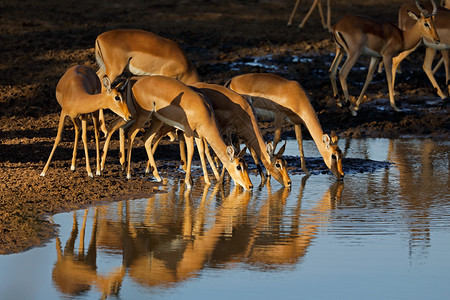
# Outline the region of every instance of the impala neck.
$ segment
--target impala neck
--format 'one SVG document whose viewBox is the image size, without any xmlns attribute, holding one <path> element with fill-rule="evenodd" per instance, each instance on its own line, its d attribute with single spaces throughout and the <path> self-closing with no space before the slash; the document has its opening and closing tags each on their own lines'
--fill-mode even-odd
<svg viewBox="0 0 450 300">
<path fill-rule="evenodd" d="M 403 47 L 402 51 L 404 51 L 409 50 L 413 48 L 421 41 L 422 37 L 421 33 L 420 35 L 420 31 L 418 28 L 422 25 L 418 22 L 415 22 L 414 26 L 411 28 L 407 30 L 402 30 L 403 40 Z"/>
<path fill-rule="evenodd" d="M 298 113 L 308 130 L 324 160 L 326 161 L 325 158 L 329 156 L 329 151 L 323 142 L 323 131 L 320 123 L 311 104 L 307 103 L 310 105 L 305 105 L 302 107 L 302 111 Z"/>
<path fill-rule="evenodd" d="M 211 147 L 217 156 L 226 168 L 228 168 L 229 164 L 229 159 L 226 153 L 227 153 L 227 147 L 220 134 L 217 128 L 216 124 L 213 125 L 215 126 L 208 126 L 207 133 L 207 135 L 203 135 L 203 136 Z"/>
<path fill-rule="evenodd" d="M 88 95 L 84 98 L 85 100 L 80 107 L 80 111 L 83 113 L 90 113 L 97 110 L 102 109 L 107 109 L 109 108 L 108 103 L 109 103 L 107 95 L 107 92 L 103 92 L 98 94 Z"/>
</svg>

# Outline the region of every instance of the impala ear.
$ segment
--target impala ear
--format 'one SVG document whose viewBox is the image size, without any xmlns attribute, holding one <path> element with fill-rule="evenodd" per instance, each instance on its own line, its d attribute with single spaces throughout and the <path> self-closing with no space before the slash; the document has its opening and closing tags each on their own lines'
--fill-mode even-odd
<svg viewBox="0 0 450 300">
<path fill-rule="evenodd" d="M 110 79 L 106 76 L 104 76 L 102 80 L 102 83 L 104 87 L 105 87 L 108 92 L 111 92 L 111 83 Z"/>
<path fill-rule="evenodd" d="M 230 145 L 231 146 L 227 146 L 227 154 L 231 162 L 235 157 L 235 151 L 234 147 Z"/>
<path fill-rule="evenodd" d="M 246 146 L 239 152 L 240 153 L 236 156 L 240 158 L 244 156 L 246 152 L 247 148 L 247 146 Z"/>
<path fill-rule="evenodd" d="M 410 11 L 408 11 L 408 14 L 413 20 L 418 21 L 419 19 L 419 18 L 414 12 Z"/>
<path fill-rule="evenodd" d="M 284 144 L 280 149 L 277 154 L 277 155 L 281 155 L 279 156 L 283 155 L 284 151 L 285 152 L 287 140 L 286 142 L 286 139 Z"/>
<path fill-rule="evenodd" d="M 338 136 L 336 135 L 335 131 L 331 131 L 331 143 L 333 144 L 337 144 L 338 140 Z"/>
<path fill-rule="evenodd" d="M 270 157 L 273 157 L 274 153 L 274 148 L 272 143 L 270 142 L 268 142 L 266 146 L 266 150 Z"/>
<path fill-rule="evenodd" d="M 323 134 L 322 139 L 322 140 L 328 150 L 330 148 L 330 144 L 331 140 L 329 136 L 327 134 Z"/>
</svg>

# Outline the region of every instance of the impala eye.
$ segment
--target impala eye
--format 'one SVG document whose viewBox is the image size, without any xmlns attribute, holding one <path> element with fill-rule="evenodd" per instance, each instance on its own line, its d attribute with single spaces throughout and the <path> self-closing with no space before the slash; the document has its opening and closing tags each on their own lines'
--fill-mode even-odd
<svg viewBox="0 0 450 300">
<path fill-rule="evenodd" d="M 429 28 L 430 26 L 427 21 L 426 23 L 425 21 L 424 26 Z"/>
<path fill-rule="evenodd" d="M 281 168 L 281 165 L 278 163 L 277 163 L 274 165 L 278 168 Z"/>
<path fill-rule="evenodd" d="M 332 154 L 331 157 L 333 160 L 336 160 L 336 158 L 337 160 L 336 155 Z"/>
<path fill-rule="evenodd" d="M 238 171 L 242 171 L 240 170 L 242 169 L 240 165 L 238 165 L 237 168 Z"/>
<path fill-rule="evenodd" d="M 120 101 L 121 100 L 120 96 L 116 95 L 115 98 L 115 100 Z"/>
</svg>

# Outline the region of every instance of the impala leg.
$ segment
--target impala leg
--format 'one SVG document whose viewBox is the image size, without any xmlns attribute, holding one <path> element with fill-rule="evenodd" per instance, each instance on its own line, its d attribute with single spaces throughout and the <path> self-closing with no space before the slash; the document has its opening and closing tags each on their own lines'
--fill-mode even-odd
<svg viewBox="0 0 450 300">
<path fill-rule="evenodd" d="M 147 174 L 151 169 L 153 175 L 158 182 L 161 182 L 161 178 L 157 169 L 155 160 L 154 159 L 152 145 L 153 140 L 158 133 L 163 124 L 159 119 L 153 118 L 150 127 L 145 134 L 143 138 L 148 157 L 148 161 L 146 171 Z"/>
<path fill-rule="evenodd" d="M 117 119 L 113 121 L 112 128 L 111 127 L 108 131 L 104 145 L 102 153 L 101 162 L 101 171 L 103 171 L 105 165 L 107 153 L 109 146 L 110 140 L 112 135 L 115 131 L 126 123 L 122 118 L 117 118 Z"/>
<path fill-rule="evenodd" d="M 85 153 L 86 169 L 89 177 L 93 177 L 93 173 L 92 173 L 89 160 L 89 156 L 87 142 L 87 117 L 88 116 L 84 115 L 81 117 L 82 133 L 82 139 L 84 147 Z"/>
<path fill-rule="evenodd" d="M 94 131 L 96 146 L 96 174 L 97 176 L 101 175 L 100 160 L 100 155 L 99 136 L 99 111 L 95 111 L 97 112 L 92 113 L 92 115 L 94 126 Z"/>
<path fill-rule="evenodd" d="M 120 127 L 119 130 L 119 162 L 121 165 L 122 171 L 125 170 L 126 156 L 126 151 L 125 149 L 126 147 L 125 142 L 126 144 L 125 137 L 125 129 L 122 127 Z"/>
<path fill-rule="evenodd" d="M 360 55 L 361 51 L 357 51 L 359 52 L 351 52 L 347 53 L 347 58 L 342 67 L 339 73 L 339 77 L 340 81 L 342 87 L 346 102 L 350 102 L 350 98 L 347 85 L 347 81 L 346 80 L 349 73 L 352 67 L 353 67 L 357 60 Z"/>
<path fill-rule="evenodd" d="M 320 0 L 314 0 L 314 1 L 308 12 L 302 21 L 299 26 L 299 28 L 303 28 L 305 24 L 309 18 L 313 11 L 316 6 L 318 5 L 319 1 Z"/>
<path fill-rule="evenodd" d="M 103 133 L 105 137 L 106 136 L 108 132 L 108 130 L 107 130 L 105 122 L 103 109 L 100 109 L 99 112 L 99 117 L 100 129 Z"/>
<path fill-rule="evenodd" d="M 448 92 L 450 96 L 450 69 L 449 50 L 442 50 L 441 52 L 444 63 L 446 78 L 446 84 L 448 88 Z"/>
<path fill-rule="evenodd" d="M 255 162 L 255 163 L 257 167 L 258 172 L 261 177 L 261 180 L 260 187 L 263 187 L 265 184 L 267 180 L 267 179 L 262 169 L 258 156 L 255 151 L 252 147 L 248 147 L 250 151 L 252 157 Z"/>
<path fill-rule="evenodd" d="M 331 31 L 332 33 L 331 18 L 331 0 L 327 0 L 327 27 L 330 33 Z"/>
<path fill-rule="evenodd" d="M 444 51 L 441 51 L 442 55 L 441 59 L 438 62 L 433 69 L 432 71 L 434 75 L 440 67 L 441 67 L 444 62 Z"/>
<path fill-rule="evenodd" d="M 157 133 L 155 137 L 155 141 L 153 144 L 152 149 L 152 153 L 154 154 L 156 150 L 157 147 L 164 136 L 169 134 L 170 133 L 174 130 L 174 128 L 170 126 L 162 126 L 158 133 Z M 172 136 L 169 138 L 173 141 L 175 139 L 172 134 Z"/>
<path fill-rule="evenodd" d="M 205 158 L 205 146 L 202 139 L 200 138 L 195 138 L 195 143 L 196 143 L 200 158 L 201 162 L 202 170 L 203 170 L 204 180 L 207 185 L 211 185 L 211 181 L 209 179 L 206 163 Z"/>
<path fill-rule="evenodd" d="M 218 171 L 215 163 L 213 158 L 212 157 L 207 143 L 206 140 L 203 140 L 204 144 L 205 152 L 206 156 L 211 168 L 216 179 L 218 182 L 220 179 L 220 175 Z"/>
<path fill-rule="evenodd" d="M 119 161 L 121 165 L 122 169 L 122 171 L 124 171 L 126 167 L 126 153 L 125 155 L 126 142 L 127 142 L 125 138 L 126 132 L 127 134 L 130 129 L 136 122 L 135 120 L 131 120 L 131 121 L 125 124 L 119 128 Z M 141 120 L 140 126 L 142 127 L 144 124 L 146 122 Z"/>
<path fill-rule="evenodd" d="M 187 163 L 186 156 L 186 144 L 185 137 L 184 133 L 180 133 L 179 136 L 179 145 L 181 161 L 181 165 L 182 169 L 186 172 L 187 170 L 186 161 Z"/>
<path fill-rule="evenodd" d="M 186 187 L 190 190 L 192 186 L 191 173 L 191 169 L 192 161 L 194 150 L 194 140 L 193 135 L 189 136 L 185 134 L 186 147 L 187 151 L 187 162 L 185 179 Z"/>
<path fill-rule="evenodd" d="M 395 86 L 395 82 L 397 70 L 399 70 L 399 66 L 401 62 L 402 61 L 411 53 L 419 46 L 417 46 L 409 50 L 402 52 L 398 55 L 392 59 L 392 85 Z M 382 64 L 381 62 L 380 65 Z"/>
<path fill-rule="evenodd" d="M 376 69 L 379 62 L 380 62 L 380 58 L 376 57 L 371 57 L 369 65 L 368 73 L 364 85 L 360 94 L 352 111 L 352 115 L 354 111 L 358 110 L 362 99 L 368 87 L 368 86 L 372 80 Z M 356 111 L 355 114 L 356 116 Z"/>
<path fill-rule="evenodd" d="M 154 154 L 160 142 L 165 135 L 169 133 L 173 130 L 173 127 L 166 126 L 162 126 L 157 134 L 156 134 L 154 139 L 155 141 L 151 147 L 152 154 L 154 157 Z M 151 165 L 149 160 L 148 159 L 145 171 L 145 173 L 149 173 Z M 171 138 L 172 142 L 174 139 L 172 140 L 172 136 Z"/>
<path fill-rule="evenodd" d="M 133 143 L 136 136 L 140 129 L 145 123 L 146 119 L 138 119 L 136 121 L 128 132 L 128 141 L 127 162 L 127 179 L 131 179 L 131 155 Z"/>
<path fill-rule="evenodd" d="M 324 29 L 328 29 L 327 24 L 326 25 L 325 20 L 323 12 L 322 4 L 320 0 L 316 0 L 318 8 L 321 21 L 322 25 Z"/>
<path fill-rule="evenodd" d="M 435 90 L 439 96 L 444 100 L 445 96 L 440 88 L 437 83 L 433 74 L 432 69 L 432 63 L 434 59 L 436 52 L 436 50 L 430 47 L 426 48 L 425 60 L 424 58 L 423 68 L 427 76 L 435 89 Z"/>
<path fill-rule="evenodd" d="M 342 107 L 342 102 L 340 101 L 339 94 L 337 86 L 336 78 L 338 67 L 341 62 L 344 55 L 344 51 L 341 47 L 337 46 L 336 53 L 335 57 L 330 68 L 330 75 L 333 92 L 333 96 L 335 99 L 338 107 Z"/>
<path fill-rule="evenodd" d="M 275 117 L 274 121 L 274 125 L 273 125 L 275 129 L 274 135 L 273 146 L 275 150 L 279 142 L 281 138 L 281 131 L 283 120 L 283 116 L 279 114 L 276 114 Z"/>
<path fill-rule="evenodd" d="M 224 181 L 226 168 L 223 166 L 222 165 L 222 169 L 221 171 L 219 183 L 222 184 L 223 182 Z"/>
<path fill-rule="evenodd" d="M 301 126 L 300 124 L 295 124 L 294 127 L 296 138 L 297 141 L 300 154 L 301 163 L 301 167 L 303 171 L 307 174 L 310 174 L 306 166 L 305 157 L 303 147 L 302 131 Z"/>
<path fill-rule="evenodd" d="M 60 115 L 60 117 L 57 134 L 52 150 L 45 166 L 40 176 L 45 176 L 46 172 L 47 171 L 52 158 L 56 149 L 58 145 L 61 140 L 64 124 L 64 120 L 66 116 L 66 114 L 62 111 Z"/>
<path fill-rule="evenodd" d="M 76 167 L 76 160 L 79 137 L 79 134 L 80 130 L 81 122 L 79 118 L 72 118 L 73 126 L 74 124 L 75 137 L 74 142 L 74 146 L 71 164 L 71 170 L 74 171 Z"/>
<path fill-rule="evenodd" d="M 296 0 L 296 2 L 292 11 L 290 17 L 288 21 L 287 26 L 291 26 L 292 24 L 293 19 L 296 12 L 297 11 L 300 0 Z"/>
<path fill-rule="evenodd" d="M 387 81 L 388 81 L 388 86 L 390 102 L 391 108 L 395 111 L 399 111 L 395 103 L 394 94 L 394 90 L 392 78 L 392 57 L 385 57 L 387 56 L 383 57 L 383 61 L 385 69 Z"/>
</svg>

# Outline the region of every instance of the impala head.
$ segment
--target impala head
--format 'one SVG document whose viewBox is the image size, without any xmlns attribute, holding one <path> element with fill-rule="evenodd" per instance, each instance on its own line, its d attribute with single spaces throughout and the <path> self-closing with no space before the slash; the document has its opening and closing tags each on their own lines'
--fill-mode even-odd
<svg viewBox="0 0 450 300">
<path fill-rule="evenodd" d="M 408 15 L 413 19 L 421 24 L 422 24 L 421 28 L 421 34 L 426 38 L 432 41 L 437 44 L 441 42 L 436 30 L 434 19 L 437 12 L 438 7 L 434 0 L 431 1 L 433 6 L 433 10 L 431 14 L 420 4 L 418 0 L 415 1 L 417 7 L 420 12 L 420 16 L 417 16 L 413 11 L 408 11 Z"/>
<path fill-rule="evenodd" d="M 114 88 L 107 88 L 105 93 L 113 100 L 109 102 L 109 104 L 108 108 L 121 117 L 126 121 L 128 121 L 131 117 L 129 110 L 123 95 L 126 89 L 127 83 L 128 85 L 128 79 L 126 82 L 122 82 Z"/>
<path fill-rule="evenodd" d="M 228 172 L 235 182 L 235 184 L 239 184 L 241 186 L 246 190 L 252 190 L 253 186 L 249 177 L 248 172 L 248 168 L 243 158 L 246 150 L 246 147 L 240 151 L 240 152 L 236 157 L 235 150 L 233 146 L 227 146 L 227 153 L 229 160 L 228 164 L 225 166 Z"/>
<path fill-rule="evenodd" d="M 326 164 L 331 171 L 339 180 L 343 179 L 344 175 L 342 163 L 343 156 L 341 151 L 337 144 L 338 138 L 334 131 L 331 132 L 331 137 L 324 133 L 322 140 L 326 149 L 327 149 L 328 155 L 323 157 Z"/>
<path fill-rule="evenodd" d="M 275 155 L 274 150 L 275 150 L 272 143 L 271 142 L 267 143 L 266 148 L 267 151 L 269 155 L 271 164 L 280 174 L 282 179 L 282 184 L 286 187 L 291 187 L 291 181 L 289 175 L 287 171 L 287 162 L 282 156 L 285 150 L 286 146 L 286 140 L 284 144 L 276 154 Z M 271 175 L 275 177 L 273 173 Z"/>
</svg>

